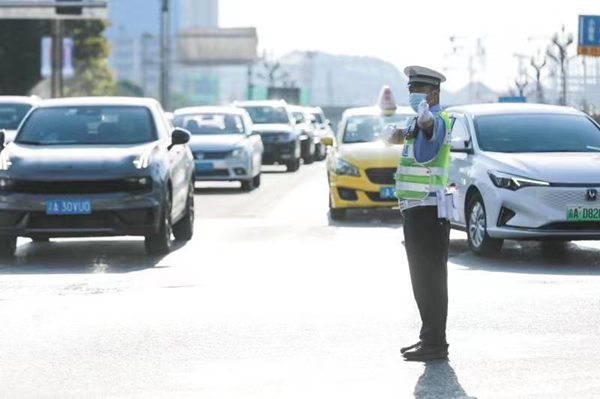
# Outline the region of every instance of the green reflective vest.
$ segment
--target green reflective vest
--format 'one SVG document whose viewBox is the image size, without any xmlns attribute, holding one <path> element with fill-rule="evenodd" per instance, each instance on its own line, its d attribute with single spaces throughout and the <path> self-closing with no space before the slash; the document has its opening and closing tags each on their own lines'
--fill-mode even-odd
<svg viewBox="0 0 600 399">
<path fill-rule="evenodd" d="M 446 112 L 443 111 L 438 114 L 445 121 L 445 138 L 441 148 L 436 157 L 432 160 L 421 164 L 416 161 L 414 154 L 414 139 L 405 141 L 402 156 L 395 176 L 396 184 L 396 197 L 399 199 L 412 200 L 419 200 L 427 198 L 430 193 L 434 193 L 438 190 L 445 191 L 448 181 L 449 164 L 451 145 L 451 127 L 450 120 Z"/>
</svg>

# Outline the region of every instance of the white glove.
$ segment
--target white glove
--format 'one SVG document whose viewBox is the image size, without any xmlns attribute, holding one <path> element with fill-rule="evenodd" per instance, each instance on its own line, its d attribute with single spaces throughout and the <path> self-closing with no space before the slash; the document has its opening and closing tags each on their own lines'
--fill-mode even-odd
<svg viewBox="0 0 600 399">
<path fill-rule="evenodd" d="M 387 125 L 381 134 L 382 139 L 386 142 L 389 143 L 392 138 L 396 134 L 397 130 L 396 126 L 392 124 L 388 125 Z"/>
<path fill-rule="evenodd" d="M 433 114 L 431 113 L 429 105 L 426 100 L 424 100 L 419 104 L 418 113 L 418 120 L 419 126 L 423 126 L 425 124 L 429 124 L 434 118 Z"/>
</svg>

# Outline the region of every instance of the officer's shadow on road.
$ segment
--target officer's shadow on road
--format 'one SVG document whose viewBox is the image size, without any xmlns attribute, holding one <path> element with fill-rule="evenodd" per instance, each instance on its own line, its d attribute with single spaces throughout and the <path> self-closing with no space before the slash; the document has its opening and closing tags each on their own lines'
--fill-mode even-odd
<svg viewBox="0 0 600 399">
<path fill-rule="evenodd" d="M 559 275 L 600 275 L 600 249 L 588 246 L 584 243 L 543 242 L 526 242 L 506 241 L 503 250 L 494 256 L 486 257 L 477 256 L 471 253 L 466 239 L 460 239 L 452 238 L 450 245 L 450 263 L 465 267 L 471 270 L 480 270 L 493 272 Z"/>
<path fill-rule="evenodd" d="M 0 262 L 0 275 L 35 275 L 58 274 L 122 274 L 157 268 L 165 268 L 169 266 L 160 265 L 165 256 L 146 256 L 143 240 L 89 240 L 58 240 L 47 243 L 40 243 L 26 242 L 18 247 L 17 254 L 13 260 Z M 174 243 L 174 252 L 180 249 L 186 244 Z"/>
<path fill-rule="evenodd" d="M 461 385 L 454 370 L 448 361 L 438 361 L 434 362 L 429 362 L 425 364 L 425 368 L 416 385 L 414 391 L 414 396 L 416 399 L 459 398 L 476 398 L 467 394 Z"/>
<path fill-rule="evenodd" d="M 398 210 L 390 209 L 378 209 L 374 210 L 347 210 L 346 217 L 342 220 L 333 220 L 328 213 L 328 225 L 334 227 L 361 228 L 373 228 L 377 227 L 397 229 L 402 228 L 402 218 Z"/>
</svg>

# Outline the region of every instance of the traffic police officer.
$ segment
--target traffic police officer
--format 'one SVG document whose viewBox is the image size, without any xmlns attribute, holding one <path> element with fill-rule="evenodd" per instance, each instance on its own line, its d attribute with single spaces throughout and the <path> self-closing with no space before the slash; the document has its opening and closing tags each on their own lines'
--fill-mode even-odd
<svg viewBox="0 0 600 399">
<path fill-rule="evenodd" d="M 388 142 L 398 144 L 404 143 L 401 160 L 396 175 L 396 195 L 399 200 L 404 220 L 404 236 L 414 296 L 416 300 L 422 321 L 419 343 L 400 349 L 403 356 L 410 361 L 423 361 L 448 358 L 448 345 L 446 339 L 446 327 L 448 300 L 447 277 L 447 265 L 450 229 L 449 222 L 438 209 L 438 204 L 445 201 L 450 151 L 450 122 L 448 116 L 440 107 L 440 86 L 446 79 L 442 74 L 427 68 L 415 66 L 405 68 L 405 73 L 409 79 L 408 83 L 410 105 L 418 114 L 415 122 L 407 130 L 396 131 L 388 136 Z"/>
</svg>

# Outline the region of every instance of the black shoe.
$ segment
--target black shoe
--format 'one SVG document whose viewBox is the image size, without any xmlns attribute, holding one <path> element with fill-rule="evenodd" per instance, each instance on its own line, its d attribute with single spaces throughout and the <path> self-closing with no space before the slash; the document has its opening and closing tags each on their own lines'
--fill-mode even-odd
<svg viewBox="0 0 600 399">
<path fill-rule="evenodd" d="M 423 343 L 420 341 L 415 344 L 410 346 L 401 348 L 400 352 L 402 353 L 400 354 L 404 354 L 409 351 L 416 348 Z"/>
<path fill-rule="evenodd" d="M 449 354 L 448 349 L 448 345 L 435 345 L 437 346 L 426 345 L 421 343 L 421 344 L 411 350 L 408 351 L 403 354 L 405 359 L 408 361 L 422 361 L 420 362 L 435 360 L 442 360 L 447 359 Z"/>
</svg>

